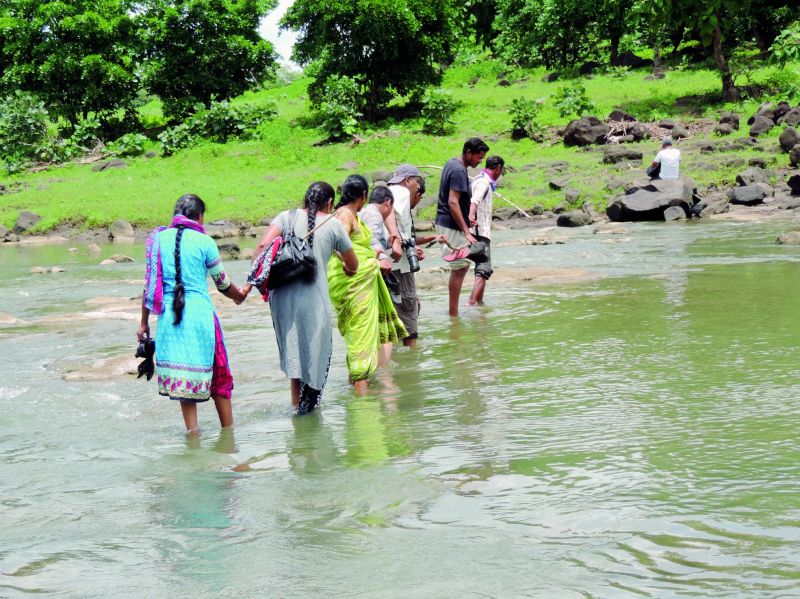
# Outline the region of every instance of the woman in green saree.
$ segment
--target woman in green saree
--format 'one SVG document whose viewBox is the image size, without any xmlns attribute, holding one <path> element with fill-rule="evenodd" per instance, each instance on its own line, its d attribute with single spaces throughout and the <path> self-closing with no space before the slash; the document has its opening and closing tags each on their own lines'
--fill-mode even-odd
<svg viewBox="0 0 800 599">
<path fill-rule="evenodd" d="M 382 253 L 371 246 L 372 236 L 370 230 L 357 214 L 367 201 L 368 184 L 365 178 L 359 175 L 350 175 L 342 186 L 341 199 L 337 206 L 336 216 L 344 226 L 353 244 L 353 248 L 358 258 L 358 269 L 356 274 L 348 277 L 344 272 L 341 262 L 333 255 L 329 263 L 328 276 L 330 298 L 337 315 L 338 329 L 344 338 L 347 348 L 347 365 L 351 380 L 357 392 L 367 389 L 367 380 L 379 366 L 379 351 L 382 344 L 394 343 L 408 335 L 398 316 L 387 287 L 381 275 L 381 270 L 391 270 L 391 262 L 383 255 L 380 264 L 378 256 Z"/>
</svg>

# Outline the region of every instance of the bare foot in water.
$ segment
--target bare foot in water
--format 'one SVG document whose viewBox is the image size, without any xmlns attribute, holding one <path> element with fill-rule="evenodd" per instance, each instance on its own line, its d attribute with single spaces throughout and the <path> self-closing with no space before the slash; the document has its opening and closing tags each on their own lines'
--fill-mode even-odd
<svg viewBox="0 0 800 599">
<path fill-rule="evenodd" d="M 362 395 L 366 394 L 368 391 L 368 382 L 364 379 L 365 380 L 353 381 L 353 387 L 357 394 Z"/>
</svg>

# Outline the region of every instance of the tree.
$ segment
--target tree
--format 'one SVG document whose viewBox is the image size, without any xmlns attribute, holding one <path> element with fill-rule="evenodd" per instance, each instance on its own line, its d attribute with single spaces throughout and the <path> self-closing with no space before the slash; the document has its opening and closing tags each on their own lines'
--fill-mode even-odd
<svg viewBox="0 0 800 599">
<path fill-rule="evenodd" d="M 498 13 L 494 24 L 500 32 L 496 43 L 504 57 L 520 64 L 529 66 L 542 64 L 548 68 L 568 68 L 595 57 L 598 38 L 597 34 L 598 14 L 603 5 L 593 0 L 498 0 Z"/>
<path fill-rule="evenodd" d="M 277 0 L 143 0 L 139 6 L 140 14 L 137 18 L 144 52 L 144 82 L 146 89 L 162 99 L 164 114 L 173 119 L 179 119 L 192 112 L 196 104 L 208 105 L 212 99 L 224 100 L 240 94 L 266 78 L 273 76 L 276 62 L 272 45 L 258 34 L 260 19 L 277 6 Z"/>
<path fill-rule="evenodd" d="M 360 81 L 362 89 L 360 110 L 369 121 L 381 117 L 381 111 L 395 95 L 403 96 L 439 82 L 441 77 L 439 64 L 446 61 L 459 37 L 467 34 L 463 8 L 454 0 L 296 0 L 283 17 L 281 27 L 300 31 L 293 53 L 294 59 L 303 66 L 315 61 L 314 80 L 308 91 L 313 105 L 318 106 L 324 101 L 325 83 L 330 76 L 343 75 Z"/>
<path fill-rule="evenodd" d="M 74 123 L 93 112 L 103 122 L 116 117 L 119 111 L 130 112 L 138 89 L 138 81 L 135 71 L 135 37 L 128 4 L 121 0 L 74 0 L 70 2 L 31 0 L 4 0 L 0 9 L 0 91 L 8 93 L 20 90 L 32 93 L 46 104 L 51 114 L 65 117 Z"/>
</svg>

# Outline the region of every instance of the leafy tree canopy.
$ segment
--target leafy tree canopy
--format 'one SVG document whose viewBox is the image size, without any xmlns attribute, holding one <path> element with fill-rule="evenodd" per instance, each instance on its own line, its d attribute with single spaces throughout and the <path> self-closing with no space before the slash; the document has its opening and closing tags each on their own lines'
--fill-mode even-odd
<svg viewBox="0 0 800 599">
<path fill-rule="evenodd" d="M 32 93 L 45 102 L 53 114 L 66 117 L 74 122 L 92 112 L 106 120 L 119 110 L 129 111 L 138 89 L 136 70 L 135 34 L 129 6 L 121 0 L 74 0 L 70 1 L 4 0 L 0 7 L 0 91 L 7 93 L 20 90 Z"/>
<path fill-rule="evenodd" d="M 463 5 L 451 0 L 296 0 L 281 21 L 282 27 L 300 31 L 293 56 L 301 65 L 316 61 L 315 78 L 308 91 L 315 106 L 324 101 L 326 79 L 335 74 L 355 78 L 363 87 L 361 110 L 370 121 L 378 118 L 381 109 L 395 96 L 421 91 L 425 87 L 441 80 L 440 64 L 448 60 L 452 48 L 458 40 L 472 35 L 468 28 Z"/>
<path fill-rule="evenodd" d="M 258 35 L 259 20 L 277 5 L 277 0 L 143 0 L 139 5 L 140 15 L 137 19 L 144 53 L 144 84 L 148 91 L 159 96 L 163 100 L 165 114 L 172 118 L 178 118 L 190 113 L 196 103 L 208 104 L 212 98 L 227 99 L 274 75 L 275 55 L 272 45 Z"/>
</svg>

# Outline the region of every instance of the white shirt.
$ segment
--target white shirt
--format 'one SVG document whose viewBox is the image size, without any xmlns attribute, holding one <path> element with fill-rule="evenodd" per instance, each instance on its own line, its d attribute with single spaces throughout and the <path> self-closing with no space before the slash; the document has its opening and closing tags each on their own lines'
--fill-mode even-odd
<svg viewBox="0 0 800 599">
<path fill-rule="evenodd" d="M 491 238 L 491 224 L 493 205 L 493 190 L 491 185 L 493 182 L 490 177 L 486 172 L 482 172 L 472 180 L 471 187 L 471 203 L 477 205 L 476 215 L 477 225 L 476 229 L 477 235 L 489 239 Z"/>
<path fill-rule="evenodd" d="M 412 219 L 410 201 L 410 192 L 406 187 L 398 185 L 391 185 L 389 188 L 393 195 L 395 216 L 399 232 L 403 240 L 411 239 L 412 235 Z M 401 258 L 393 265 L 393 270 L 400 270 L 401 273 L 407 273 L 411 271 L 405 253 L 405 249 L 403 249 Z"/>
<path fill-rule="evenodd" d="M 677 179 L 679 176 L 680 150 L 673 148 L 667 148 L 659 151 L 654 160 L 656 162 L 661 164 L 661 167 L 659 175 L 661 179 Z"/>
</svg>

